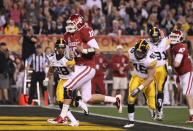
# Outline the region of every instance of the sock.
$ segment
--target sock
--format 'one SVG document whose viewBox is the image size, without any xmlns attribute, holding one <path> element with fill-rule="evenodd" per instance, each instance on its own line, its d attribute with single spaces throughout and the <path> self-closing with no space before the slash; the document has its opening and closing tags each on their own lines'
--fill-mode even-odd
<svg viewBox="0 0 193 131">
<path fill-rule="evenodd" d="M 163 107 L 163 100 L 164 94 L 162 92 L 158 92 L 157 99 L 157 104 L 156 102 L 157 105 L 156 106 L 158 111 L 160 112 L 162 107 Z M 160 106 L 160 104 L 161 104 L 161 105 Z"/>
<path fill-rule="evenodd" d="M 116 98 L 114 97 L 109 96 L 105 96 L 105 98 L 104 102 L 116 103 L 114 102 L 116 102 Z"/>
<path fill-rule="evenodd" d="M 189 109 L 189 114 L 192 115 L 193 115 L 193 109 Z"/>
<path fill-rule="evenodd" d="M 129 121 L 134 121 L 134 112 L 132 113 L 128 113 L 128 117 Z"/>
<path fill-rule="evenodd" d="M 60 116 L 63 118 L 67 116 L 68 108 L 69 110 L 69 105 L 63 104 L 63 106 Z"/>
<path fill-rule="evenodd" d="M 152 118 L 155 114 L 155 110 L 151 109 L 152 108 L 148 108 L 150 112 Z"/>
<path fill-rule="evenodd" d="M 77 121 L 71 112 L 72 111 L 68 111 L 67 114 L 68 119 L 69 118 L 71 122 L 76 122 Z"/>
<path fill-rule="evenodd" d="M 135 112 L 134 104 L 128 104 L 128 117 L 129 121 L 134 121 L 134 110 Z"/>
<path fill-rule="evenodd" d="M 88 108 L 86 104 L 81 100 L 79 100 L 79 107 L 81 107 L 84 111 L 88 112 Z"/>
<path fill-rule="evenodd" d="M 162 99 L 162 103 L 163 101 L 164 96 L 163 92 L 158 92 L 157 99 Z"/>
</svg>

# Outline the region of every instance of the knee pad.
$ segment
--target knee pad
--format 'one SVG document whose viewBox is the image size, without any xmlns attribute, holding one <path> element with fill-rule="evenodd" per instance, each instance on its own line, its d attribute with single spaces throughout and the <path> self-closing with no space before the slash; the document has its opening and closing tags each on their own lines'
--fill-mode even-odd
<svg viewBox="0 0 193 131">
<path fill-rule="evenodd" d="M 74 107 L 78 107 L 79 105 L 79 101 L 75 100 L 77 99 L 72 99 L 71 105 Z"/>
<path fill-rule="evenodd" d="M 73 91 L 69 89 L 65 88 L 64 89 L 64 99 L 72 99 L 73 97 Z"/>
</svg>

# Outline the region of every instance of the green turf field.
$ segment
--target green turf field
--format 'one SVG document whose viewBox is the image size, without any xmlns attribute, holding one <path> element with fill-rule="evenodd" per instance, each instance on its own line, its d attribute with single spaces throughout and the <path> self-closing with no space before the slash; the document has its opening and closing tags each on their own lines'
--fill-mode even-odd
<svg viewBox="0 0 193 131">
<path fill-rule="evenodd" d="M 186 124 L 185 121 L 187 121 L 189 115 L 188 110 L 187 108 L 175 108 L 169 107 L 171 108 L 165 108 L 164 111 L 164 117 L 163 121 L 155 121 L 151 120 L 149 111 L 148 111 L 147 107 L 136 107 L 135 110 L 135 119 L 138 120 L 154 122 L 164 124 L 170 125 L 181 126 L 192 128 L 193 128 L 193 124 Z M 92 113 L 105 115 L 112 116 L 127 118 L 128 118 L 127 109 L 126 107 L 123 107 L 123 113 L 119 114 L 116 108 L 112 107 L 89 107 L 89 111 Z M 81 110 L 78 108 L 73 108 L 73 110 Z"/>
</svg>

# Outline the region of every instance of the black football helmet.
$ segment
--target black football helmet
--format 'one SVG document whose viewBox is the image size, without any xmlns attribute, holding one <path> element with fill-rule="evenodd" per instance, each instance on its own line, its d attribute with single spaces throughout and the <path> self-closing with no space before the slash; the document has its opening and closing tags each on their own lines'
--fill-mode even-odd
<svg viewBox="0 0 193 131">
<path fill-rule="evenodd" d="M 147 41 L 143 40 L 141 40 L 138 42 L 137 43 L 135 46 L 134 50 L 134 54 L 137 60 L 138 59 L 139 60 L 145 58 L 149 49 L 149 43 L 148 45 Z"/>
<path fill-rule="evenodd" d="M 154 27 L 149 30 L 149 35 L 154 43 L 155 42 L 156 42 L 160 39 L 161 35 L 160 29 L 156 27 Z"/>
<path fill-rule="evenodd" d="M 55 44 L 55 51 L 57 60 L 59 60 L 64 56 L 64 52 L 66 47 L 66 41 L 61 38 L 57 40 Z"/>
</svg>

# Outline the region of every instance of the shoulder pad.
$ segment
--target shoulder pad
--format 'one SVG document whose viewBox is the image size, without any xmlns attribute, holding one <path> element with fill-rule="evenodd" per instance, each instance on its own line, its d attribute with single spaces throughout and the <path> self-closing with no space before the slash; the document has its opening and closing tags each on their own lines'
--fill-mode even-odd
<svg viewBox="0 0 193 131">
<path fill-rule="evenodd" d="M 128 54 L 133 53 L 134 53 L 134 49 L 136 48 L 133 47 L 128 50 Z"/>
</svg>

